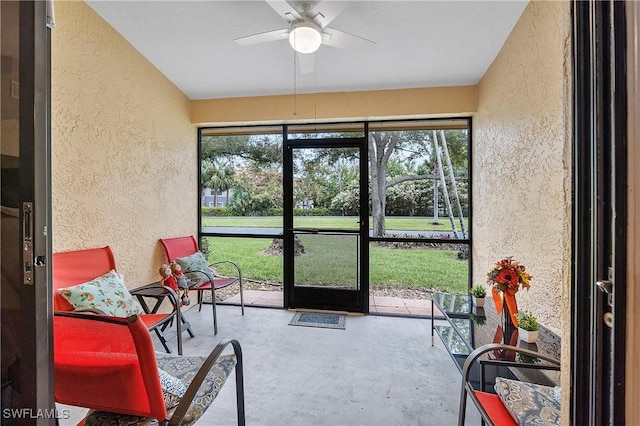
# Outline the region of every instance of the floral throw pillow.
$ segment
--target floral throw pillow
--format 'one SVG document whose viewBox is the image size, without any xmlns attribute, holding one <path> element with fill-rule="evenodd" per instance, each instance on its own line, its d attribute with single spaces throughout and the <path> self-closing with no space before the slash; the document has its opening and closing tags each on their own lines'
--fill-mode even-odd
<svg viewBox="0 0 640 426">
<path fill-rule="evenodd" d="M 560 424 L 560 406 L 555 397 L 556 392 L 554 387 L 546 386 L 498 377 L 496 377 L 495 390 L 510 414 L 516 421 L 520 425 L 534 425 L 543 426 Z"/>
<path fill-rule="evenodd" d="M 67 288 L 62 288 L 57 291 L 78 310 L 95 309 L 102 311 L 106 315 L 118 317 L 127 317 L 131 315 L 145 313 L 138 302 L 129 292 L 120 275 L 113 270 L 88 282 Z"/>
<path fill-rule="evenodd" d="M 208 263 L 204 255 L 199 250 L 195 253 L 185 257 L 176 258 L 176 262 L 181 266 L 186 278 L 199 284 L 209 281 L 209 280 L 204 274 L 193 272 L 196 271 L 203 271 L 209 273 L 211 272 L 209 268 Z"/>
</svg>

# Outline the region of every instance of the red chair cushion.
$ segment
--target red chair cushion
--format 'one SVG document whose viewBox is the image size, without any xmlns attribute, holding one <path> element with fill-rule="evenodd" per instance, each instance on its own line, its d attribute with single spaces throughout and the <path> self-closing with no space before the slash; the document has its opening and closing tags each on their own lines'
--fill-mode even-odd
<svg viewBox="0 0 640 426">
<path fill-rule="evenodd" d="M 503 426 L 517 426 L 517 424 L 504 405 L 498 395 L 488 393 L 479 391 L 473 391 L 476 397 L 489 416 L 494 425 Z"/>
<path fill-rule="evenodd" d="M 153 326 L 157 324 L 166 318 L 171 314 L 144 314 L 140 315 L 140 318 L 147 328 L 151 328 Z"/>
<path fill-rule="evenodd" d="M 237 278 L 215 278 L 215 288 L 217 289 L 225 287 L 237 281 Z M 190 289 L 193 290 L 200 291 L 207 290 L 211 290 L 211 285 L 210 280 L 200 285 Z"/>
</svg>

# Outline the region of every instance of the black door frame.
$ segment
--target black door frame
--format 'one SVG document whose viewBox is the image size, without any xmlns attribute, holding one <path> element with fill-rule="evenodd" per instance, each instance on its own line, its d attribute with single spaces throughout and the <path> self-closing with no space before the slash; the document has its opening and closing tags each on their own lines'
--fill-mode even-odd
<svg viewBox="0 0 640 426">
<path fill-rule="evenodd" d="M 19 278 L 18 282 L 7 282 L 2 285 L 16 285 L 15 291 L 19 296 L 19 302 L 3 301 L 2 316 L 6 315 L 12 320 L 2 325 L 3 343 L 14 342 L 18 358 L 2 368 L 10 369 L 9 376 L 16 381 L 14 388 L 19 398 L 15 401 L 3 401 L 3 405 L 2 424 L 33 424 L 36 417 L 38 424 L 57 424 L 55 416 L 66 414 L 55 412 L 53 370 L 53 308 L 51 286 L 51 215 L 51 115 L 50 86 L 51 82 L 50 49 L 51 2 L 37 1 L 20 1 L 15 3 L 19 9 L 17 18 L 12 22 L 18 27 L 16 33 L 2 34 L 10 40 L 15 37 L 19 46 L 18 58 L 13 58 L 3 52 L 3 73 L 6 59 L 12 67 L 15 59 L 18 63 L 18 110 L 19 132 L 18 141 L 19 151 L 17 161 L 19 169 L 17 178 L 19 222 L 13 229 L 16 236 L 3 241 L 3 249 L 12 250 L 12 254 L 3 255 L 3 269 L 10 276 Z M 11 382 L 3 383 L 3 391 L 8 390 L 7 394 L 11 393 Z"/>
<path fill-rule="evenodd" d="M 573 1 L 572 15 L 573 23 L 574 128 L 573 193 L 573 248 L 571 371 L 572 393 L 570 411 L 571 423 L 583 425 L 624 424 L 625 416 L 626 287 L 626 235 L 627 225 L 626 184 L 627 180 L 626 99 L 626 19 L 624 1 Z M 609 306 L 609 296 L 596 288 L 596 281 L 613 283 L 612 306 Z M 612 313 L 612 329 L 604 325 L 603 317 L 605 313 Z"/>
<path fill-rule="evenodd" d="M 312 139 L 289 139 L 289 125 L 283 125 L 283 231 L 284 249 L 283 253 L 284 283 L 284 307 L 289 309 L 302 308 L 325 310 L 334 310 L 365 313 L 369 313 L 369 237 L 368 190 L 368 151 L 367 147 L 368 137 L 368 123 L 362 122 L 363 136 L 359 137 Z M 320 148 L 346 148 L 344 147 L 359 148 L 360 183 L 360 216 L 358 233 L 360 239 L 359 286 L 358 290 L 335 289 L 316 287 L 295 287 L 294 268 L 294 235 L 293 212 L 294 208 L 293 191 L 293 149 Z"/>
</svg>

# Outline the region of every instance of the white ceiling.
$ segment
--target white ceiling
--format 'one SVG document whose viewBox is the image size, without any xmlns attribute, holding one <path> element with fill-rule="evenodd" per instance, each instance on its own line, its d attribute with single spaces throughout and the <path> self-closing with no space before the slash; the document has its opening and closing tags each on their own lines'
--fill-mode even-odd
<svg viewBox="0 0 640 426">
<path fill-rule="evenodd" d="M 476 85 L 492 62 L 521 14 L 528 0 L 477 1 L 354 1 L 327 26 L 375 41 L 375 45 L 359 48 L 337 48 L 324 45 L 316 52 L 314 72 L 309 74 L 294 73 L 294 52 L 286 40 L 241 47 L 234 39 L 289 26 L 264 0 L 217 1 L 135 1 L 87 0 L 88 4 L 191 99 L 205 99 L 302 93 L 313 93 L 465 85 Z"/>
</svg>

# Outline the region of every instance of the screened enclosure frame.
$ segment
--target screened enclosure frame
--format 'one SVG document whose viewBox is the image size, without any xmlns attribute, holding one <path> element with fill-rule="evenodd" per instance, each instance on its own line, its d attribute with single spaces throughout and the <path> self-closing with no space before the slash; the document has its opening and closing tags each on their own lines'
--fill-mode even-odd
<svg viewBox="0 0 640 426">
<path fill-rule="evenodd" d="M 313 129 L 320 134 L 324 132 L 342 132 L 347 135 L 357 129 L 368 129 L 366 136 L 369 140 L 373 132 L 380 131 L 407 130 L 466 130 L 466 175 L 462 170 L 462 180 L 466 182 L 466 229 L 462 236 L 456 235 L 455 244 L 466 248 L 468 269 L 466 286 L 468 291 L 472 286 L 473 274 L 472 248 L 473 244 L 473 233 L 472 229 L 473 217 L 472 120 L 471 116 L 459 117 L 408 119 L 390 119 L 386 120 L 310 123 L 289 123 L 274 125 L 238 125 L 214 127 L 198 127 L 198 198 L 199 202 L 198 217 L 198 237 L 201 242 L 203 238 L 241 238 L 283 240 L 283 230 L 285 225 L 282 221 L 279 227 L 262 229 L 248 227 L 243 229 L 231 228 L 227 229 L 212 227 L 203 227 L 203 189 L 200 184 L 202 177 L 203 140 L 209 136 L 256 135 L 269 135 L 280 139 L 281 153 L 278 166 L 281 174 L 285 155 L 285 139 L 290 139 L 303 129 Z M 367 247 L 372 243 L 382 243 L 395 244 L 404 243 L 425 244 L 437 246 L 452 243 L 452 239 L 440 236 L 410 235 L 374 235 L 370 232 L 367 236 Z M 363 158 L 367 172 L 366 180 L 370 180 L 371 171 L 370 158 Z M 437 186 L 438 177 L 431 177 Z M 460 222 L 464 229 L 463 218 L 460 214 Z M 371 215 L 371 206 L 369 206 L 369 215 Z M 308 140 L 314 137 L 305 136 Z M 279 200 L 282 206 L 284 200 Z M 445 219 L 444 213 L 440 218 Z M 283 264 L 287 261 L 283 258 Z"/>
</svg>

